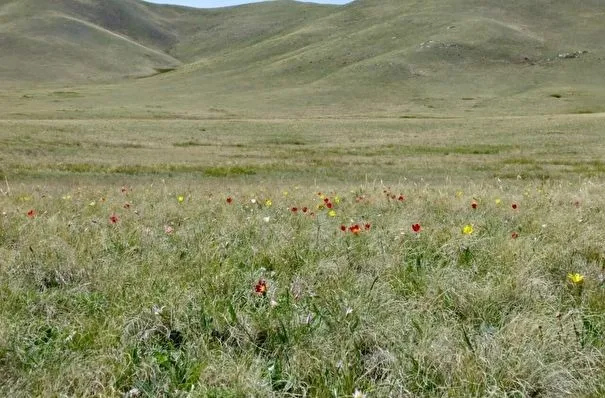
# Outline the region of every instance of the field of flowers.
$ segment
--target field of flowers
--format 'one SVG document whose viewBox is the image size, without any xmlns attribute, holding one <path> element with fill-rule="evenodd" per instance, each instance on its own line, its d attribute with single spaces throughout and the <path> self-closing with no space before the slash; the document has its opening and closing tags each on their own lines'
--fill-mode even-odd
<svg viewBox="0 0 605 398">
<path fill-rule="evenodd" d="M 248 397 L 287 396 L 339 397 L 601 396 L 605 395 L 605 188 L 595 180 L 549 182 L 520 179 L 477 184 L 430 184 L 419 181 L 389 186 L 378 182 L 355 185 L 312 186 L 235 184 L 236 189 L 160 181 L 88 185 L 62 183 L 50 186 L 36 183 L 7 186 L 0 199 L 0 396 Z"/>
</svg>

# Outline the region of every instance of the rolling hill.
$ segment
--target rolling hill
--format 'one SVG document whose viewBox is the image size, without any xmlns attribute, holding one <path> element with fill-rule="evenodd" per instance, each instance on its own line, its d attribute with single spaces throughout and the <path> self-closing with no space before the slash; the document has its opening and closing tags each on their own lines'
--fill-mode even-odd
<svg viewBox="0 0 605 398">
<path fill-rule="evenodd" d="M 17 89 L 18 103 L 9 95 L 4 97 L 7 115 L 40 113 L 40 117 L 61 110 L 66 117 L 77 114 L 107 114 L 164 117 L 253 117 L 263 115 L 294 116 L 344 114 L 398 115 L 488 112 L 501 114 L 538 113 L 605 112 L 605 40 L 605 2 L 590 0 L 578 4 L 559 0 L 519 1 L 437 0 L 359 0 L 342 7 L 279 1 L 208 10 L 150 4 L 137 0 L 63 0 L 50 2 L 39 0 L 1 0 L 0 5 L 0 53 L 4 54 L 0 69 L 0 86 Z M 56 87 L 69 87 L 76 98 L 55 98 Z"/>
</svg>

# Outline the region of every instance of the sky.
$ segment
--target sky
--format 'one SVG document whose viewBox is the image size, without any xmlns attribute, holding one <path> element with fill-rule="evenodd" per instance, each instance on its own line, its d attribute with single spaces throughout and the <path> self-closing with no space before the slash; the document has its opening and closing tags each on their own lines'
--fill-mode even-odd
<svg viewBox="0 0 605 398">
<path fill-rule="evenodd" d="M 266 1 L 264 0 L 145 0 L 152 3 L 167 4 L 172 4 L 188 6 L 192 7 L 205 8 L 210 8 L 230 6 L 261 1 Z M 350 2 L 353 0 L 306 0 L 311 2 L 327 4 L 345 4 Z"/>
</svg>

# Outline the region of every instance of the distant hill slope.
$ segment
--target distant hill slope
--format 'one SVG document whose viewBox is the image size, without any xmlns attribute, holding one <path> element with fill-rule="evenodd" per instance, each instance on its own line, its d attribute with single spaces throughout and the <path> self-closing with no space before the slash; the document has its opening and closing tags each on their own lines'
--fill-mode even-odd
<svg viewBox="0 0 605 398">
<path fill-rule="evenodd" d="M 559 0 L 513 1 L 485 0 L 358 0 L 345 6 L 325 6 L 284 0 L 222 9 L 203 10 L 150 4 L 135 0 L 0 0 L 0 83 L 65 83 L 133 81 L 115 88 L 126 104 L 140 103 L 137 97 L 145 96 L 144 106 L 179 107 L 179 112 L 196 112 L 201 108 L 228 108 L 235 114 L 266 112 L 280 106 L 285 114 L 303 113 L 309 110 L 411 112 L 446 109 L 470 112 L 474 110 L 531 106 L 563 112 L 581 111 L 584 106 L 599 112 L 605 99 L 605 3 L 601 0 L 567 1 Z M 148 77 L 175 67 L 174 72 Z"/>
<path fill-rule="evenodd" d="M 296 26 L 331 12 L 333 8 L 286 2 L 212 10 L 202 10 L 180 7 L 156 5 L 135 0 L 3 0 L 0 3 L 0 50 L 2 61 L 0 68 L 0 80 L 32 82 L 81 82 L 85 81 L 106 82 L 125 77 L 138 77 L 152 75 L 155 71 L 168 69 L 210 54 L 221 54 L 230 49 L 241 48 L 280 34 L 285 34 Z"/>
</svg>

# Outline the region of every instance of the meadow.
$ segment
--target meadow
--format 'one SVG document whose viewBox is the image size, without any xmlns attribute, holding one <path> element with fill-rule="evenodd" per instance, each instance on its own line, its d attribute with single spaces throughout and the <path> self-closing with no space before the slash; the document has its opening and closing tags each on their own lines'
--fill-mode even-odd
<svg viewBox="0 0 605 398">
<path fill-rule="evenodd" d="M 0 120 L 0 396 L 253 397 L 471 397 L 597 397 L 605 395 L 605 210 L 603 114 L 514 117 L 433 117 L 174 120 L 170 119 Z"/>
</svg>

